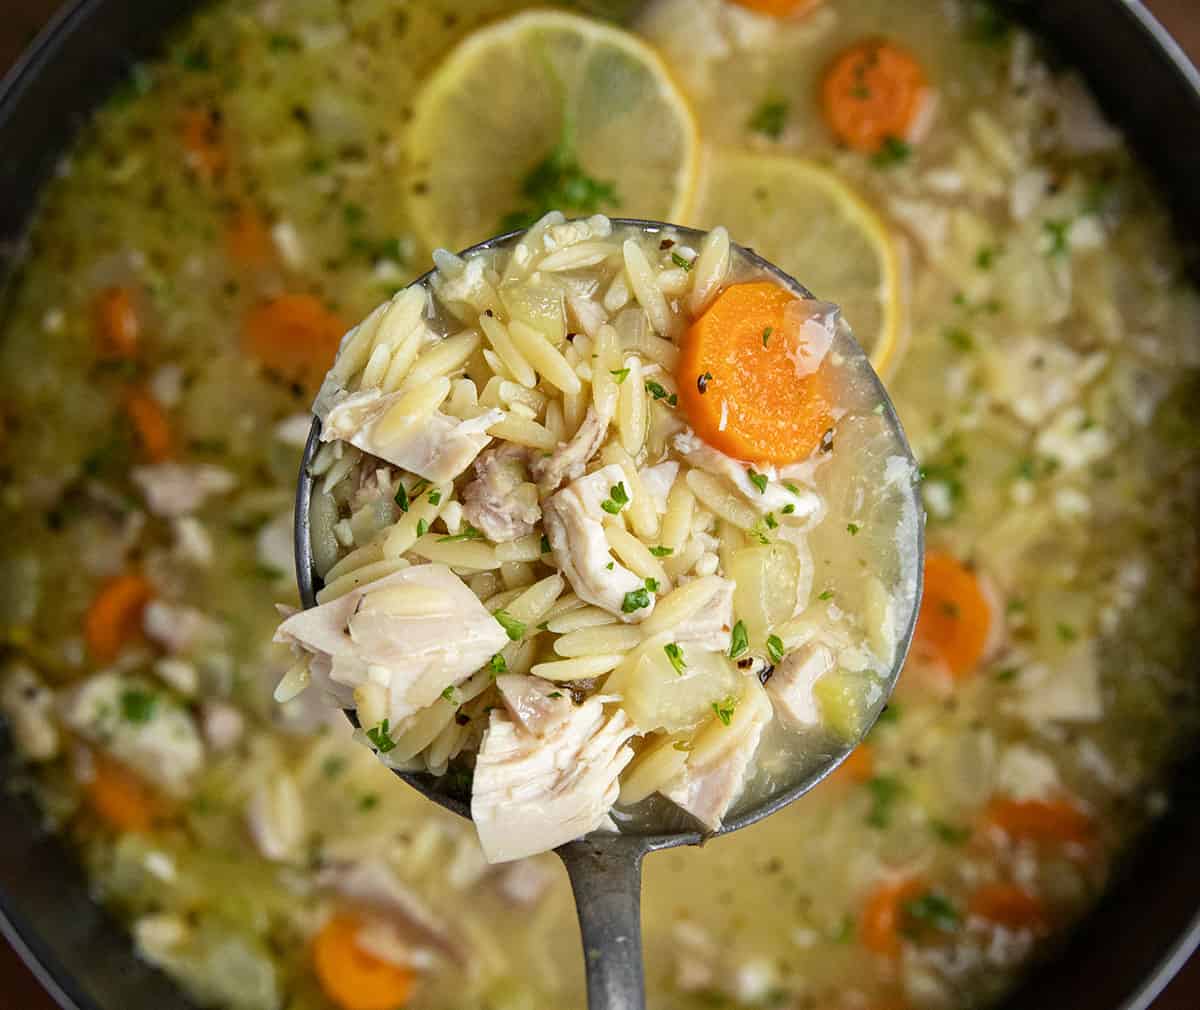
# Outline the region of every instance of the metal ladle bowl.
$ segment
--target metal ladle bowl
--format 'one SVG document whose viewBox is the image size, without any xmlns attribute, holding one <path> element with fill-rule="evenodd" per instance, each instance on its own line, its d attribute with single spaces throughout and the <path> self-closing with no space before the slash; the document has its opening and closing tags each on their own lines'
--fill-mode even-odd
<svg viewBox="0 0 1200 1010">
<path fill-rule="evenodd" d="M 647 853 L 685 845 L 698 845 L 713 837 L 732 833 L 775 813 L 816 786 L 846 758 L 855 745 L 848 745 L 783 789 L 728 819 L 716 833 L 699 830 L 596 832 L 556 848 L 571 881 L 582 936 L 590 1010 L 643 1010 L 645 1003 L 640 906 L 641 866 Z M 305 608 L 315 607 L 320 580 L 313 567 L 309 510 L 314 480 L 309 468 L 320 445 L 321 422 L 315 417 L 302 458 L 295 507 L 295 560 L 301 599 Z M 912 610 L 900 639 L 885 690 L 889 696 L 906 658 L 916 622 L 922 582 L 923 522 L 913 523 L 916 543 L 903 555 L 913 569 L 902 574 L 911 588 Z M 443 779 L 425 773 L 395 772 L 401 779 L 437 804 L 467 819 L 471 817 L 469 799 L 447 788 Z M 733 245 L 733 251 L 803 299 L 814 296 L 796 280 L 749 249 Z M 635 227 L 653 235 L 665 232 L 697 245 L 705 232 L 657 221 L 613 218 L 614 226 Z M 872 369 L 878 401 L 883 404 L 883 416 L 894 437 L 896 454 L 912 459 L 912 453 L 888 394 Z M 463 257 L 515 244 L 525 232 L 517 231 L 495 237 L 463 251 Z M 923 515 L 916 482 L 911 487 L 913 515 Z M 424 284 L 434 271 L 429 271 L 411 283 Z M 347 710 L 347 717 L 358 726 L 354 711 Z"/>
</svg>

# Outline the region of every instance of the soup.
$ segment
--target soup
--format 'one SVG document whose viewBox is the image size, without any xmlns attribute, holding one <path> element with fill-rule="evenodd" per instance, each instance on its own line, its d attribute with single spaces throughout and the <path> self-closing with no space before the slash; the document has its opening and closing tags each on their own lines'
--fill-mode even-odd
<svg viewBox="0 0 1200 1010">
<path fill-rule="evenodd" d="M 911 494 L 916 472 L 875 379 L 834 306 L 803 297 L 732 244 L 723 227 L 702 236 L 552 212 L 509 243 L 458 255 L 436 252 L 437 270 L 380 306 L 345 336 L 316 401 L 323 445 L 307 468 L 315 480 L 309 537 L 322 586 L 312 609 L 286 615 L 277 635 L 298 657 L 276 696 L 293 701 L 311 682 L 335 709 L 354 708 L 366 741 L 389 767 L 469 780 L 472 817 L 489 863 L 541 853 L 598 828 L 663 831 L 692 819 L 714 832 L 733 809 L 748 809 L 811 777 L 862 735 L 889 692 L 901 637 L 915 618 L 918 520 Z M 812 608 L 817 570 L 827 597 Z"/>
<path fill-rule="evenodd" d="M 549 64 L 579 104 L 571 132 L 539 103 L 545 64 L 521 77 L 524 33 L 489 28 L 519 3 L 307 2 L 208 7 L 99 111 L 46 193 L 6 303 L 3 341 L 6 676 L 2 704 L 49 820 L 76 841 L 98 897 L 126 918 L 138 950 L 208 1005 L 316 1010 L 347 1004 L 347 965 L 366 964 L 395 1003 L 427 1008 L 582 1006 L 582 972 L 567 880 L 549 855 L 489 871 L 468 824 L 429 808 L 303 694 L 280 713 L 271 696 L 291 657 L 269 643 L 277 619 L 267 601 L 290 593 L 290 501 L 310 400 L 343 332 L 422 269 L 435 242 L 459 248 L 566 190 L 577 213 L 641 214 L 730 231 L 843 309 L 887 381 L 923 470 L 929 552 L 925 613 L 893 705 L 843 770 L 782 814 L 701 849 L 658 854 L 648 861 L 644 909 L 651 1006 L 948 1007 L 988 1005 L 1099 896 L 1118 856 L 1169 800 L 1160 786 L 1168 759 L 1193 732 L 1195 696 L 1185 659 L 1194 636 L 1196 305 L 1157 199 L 1077 78 L 1042 61 L 1036 43 L 977 4 L 830 0 L 791 20 L 708 0 L 651 3 L 626 34 L 599 22 L 587 33 L 540 32 L 542 51 L 590 54 Z M 842 51 L 881 38 L 916 60 L 934 108 L 866 151 L 836 144 L 821 110 L 822 81 Z M 448 204 L 423 158 L 467 143 L 457 170 L 513 168 L 502 190 Z"/>
</svg>

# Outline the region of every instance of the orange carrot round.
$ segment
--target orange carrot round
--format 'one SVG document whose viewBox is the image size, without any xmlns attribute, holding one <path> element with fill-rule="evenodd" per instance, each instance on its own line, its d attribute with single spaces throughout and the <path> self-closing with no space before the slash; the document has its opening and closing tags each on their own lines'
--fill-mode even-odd
<svg viewBox="0 0 1200 1010">
<path fill-rule="evenodd" d="M 328 311 L 318 298 L 307 294 L 285 294 L 252 308 L 245 318 L 243 330 L 243 344 L 246 351 L 269 369 L 291 379 L 313 386 L 318 384 L 332 362 L 346 327 L 339 318 Z"/>
<path fill-rule="evenodd" d="M 969 567 L 951 555 L 937 551 L 929 551 L 926 556 L 924 572 L 924 589 L 914 641 L 918 651 L 926 650 L 941 660 L 955 677 L 963 677 L 975 670 L 986 651 L 992 628 L 993 608 L 977 574 Z"/>
<path fill-rule="evenodd" d="M 124 765 L 100 753 L 93 753 L 93 777 L 85 786 L 84 793 L 88 806 L 107 825 L 120 831 L 142 833 L 148 832 L 165 815 L 166 807 L 158 793 L 134 772 Z"/>
<path fill-rule="evenodd" d="M 358 945 L 356 937 L 362 926 L 362 920 L 350 914 L 337 914 L 328 921 L 316 936 L 313 946 L 313 961 L 317 976 L 326 995 L 342 1010 L 399 1010 L 411 996 L 415 979 L 411 971 L 378 958 Z"/>
<path fill-rule="evenodd" d="M 205 182 L 211 182 L 224 173 L 228 165 L 228 156 L 224 144 L 219 116 L 213 109 L 193 107 L 185 111 L 180 128 L 180 137 L 188 167 Z"/>
<path fill-rule="evenodd" d="M 149 392 L 139 387 L 133 387 L 126 392 L 123 401 L 123 408 L 133 427 L 143 455 L 149 462 L 162 462 L 172 455 L 172 441 L 169 421 L 163 408 Z"/>
<path fill-rule="evenodd" d="M 228 256 L 236 264 L 250 266 L 261 266 L 270 262 L 273 257 L 274 248 L 270 232 L 261 214 L 251 206 L 243 205 L 232 214 L 227 224 L 225 232 L 225 245 Z"/>
<path fill-rule="evenodd" d="M 126 359 L 135 357 L 138 350 L 141 325 L 133 293 L 127 287 L 115 286 L 101 291 L 95 298 L 93 309 L 97 350 L 102 357 L 113 359 Z"/>
<path fill-rule="evenodd" d="M 1044 932 L 1048 926 L 1046 910 L 1043 903 L 1039 898 L 1012 884 L 994 883 L 981 886 L 973 892 L 968 901 L 968 914 L 1012 930 L 1024 929 L 1034 932 Z"/>
<path fill-rule="evenodd" d="M 738 5 L 758 13 L 778 18 L 800 18 L 806 16 L 821 6 L 824 0 L 734 0 Z"/>
<path fill-rule="evenodd" d="M 1029 841 L 1043 843 L 1065 843 L 1086 844 L 1094 838 L 1094 826 L 1090 816 L 1073 803 L 1065 799 L 1041 800 L 1020 800 L 998 797 L 990 802 L 985 810 L 983 819 L 985 826 L 996 828 L 1015 841 Z"/>
<path fill-rule="evenodd" d="M 904 905 L 918 896 L 926 889 L 924 883 L 916 877 L 885 882 L 871 894 L 863 908 L 859 923 L 858 936 L 865 947 L 872 952 L 890 957 L 897 957 L 901 951 L 901 932 L 904 916 Z"/>
<path fill-rule="evenodd" d="M 89 607 L 84 620 L 84 636 L 90 654 L 96 662 L 104 664 L 114 661 L 126 644 L 136 638 L 140 632 L 143 610 L 153 597 L 152 587 L 145 577 L 137 573 L 126 573 L 110 580 L 103 585 Z"/>
<path fill-rule="evenodd" d="M 797 300 L 792 293 L 772 282 L 750 282 L 727 287 L 691 326 L 683 339 L 677 374 L 680 404 L 696 434 L 712 447 L 740 460 L 781 464 L 801 460 L 813 450 L 832 422 L 823 372 L 797 376 L 796 347 L 801 338 L 794 323 L 788 324 L 786 309 Z"/>
<path fill-rule="evenodd" d="M 827 124 L 838 139 L 849 147 L 868 153 L 878 152 L 888 140 L 911 140 L 923 107 L 929 99 L 929 89 L 923 69 L 914 57 L 899 45 L 883 40 L 867 40 L 850 47 L 836 59 L 826 74 L 822 86 L 822 107 Z"/>
<path fill-rule="evenodd" d="M 837 769 L 833 772 L 828 781 L 849 784 L 861 784 L 872 778 L 874 774 L 874 750 L 871 744 L 863 742 L 856 746 Z"/>
</svg>

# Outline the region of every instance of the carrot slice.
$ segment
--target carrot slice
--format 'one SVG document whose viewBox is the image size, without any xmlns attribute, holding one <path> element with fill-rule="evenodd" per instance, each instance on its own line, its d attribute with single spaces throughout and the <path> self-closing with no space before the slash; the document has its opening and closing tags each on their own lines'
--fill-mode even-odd
<svg viewBox="0 0 1200 1010">
<path fill-rule="evenodd" d="M 413 990 L 415 978 L 411 971 L 378 958 L 358 945 L 356 938 L 363 921 L 350 914 L 337 914 L 328 921 L 316 936 L 313 946 L 313 961 L 317 976 L 326 995 L 343 1010 L 397 1010 L 407 1002 Z"/>
<path fill-rule="evenodd" d="M 92 602 L 84 618 L 84 637 L 92 658 L 102 664 L 114 661 L 124 646 L 138 636 L 141 626 L 142 612 L 153 596 L 152 587 L 145 577 L 137 573 L 125 573 L 106 582 Z"/>
<path fill-rule="evenodd" d="M 778 18 L 801 18 L 816 10 L 825 0 L 734 0 L 738 5 L 758 13 Z"/>
<path fill-rule="evenodd" d="M 850 47 L 835 60 L 826 74 L 822 86 L 822 107 L 827 124 L 838 139 L 850 147 L 868 153 L 877 152 L 889 140 L 911 140 L 924 106 L 929 100 L 929 89 L 923 69 L 915 58 L 899 45 L 883 40 L 867 40 Z"/>
<path fill-rule="evenodd" d="M 169 421 L 163 408 L 149 392 L 139 387 L 132 387 L 126 393 L 123 400 L 123 408 L 133 426 L 144 457 L 151 462 L 162 462 L 172 455 L 172 441 Z"/>
<path fill-rule="evenodd" d="M 307 294 L 286 294 L 252 308 L 244 320 L 243 345 L 246 351 L 269 369 L 310 386 L 318 384 L 334 358 L 339 342 L 346 329 L 342 321 L 326 309 L 319 299 Z"/>
<path fill-rule="evenodd" d="M 232 214 L 227 224 L 225 234 L 225 245 L 228 256 L 236 264 L 251 266 L 263 266 L 273 259 L 274 248 L 270 232 L 262 215 L 251 206 L 242 205 Z"/>
<path fill-rule="evenodd" d="M 847 784 L 861 784 L 872 778 L 874 774 L 874 751 L 872 745 L 864 742 L 858 745 L 846 758 L 830 777 L 829 782 L 841 782 Z"/>
<path fill-rule="evenodd" d="M 859 923 L 858 935 L 864 946 L 872 952 L 890 957 L 897 957 L 901 951 L 901 931 L 904 915 L 904 905 L 926 891 L 925 883 L 916 877 L 885 882 L 870 895 L 862 910 Z"/>
<path fill-rule="evenodd" d="M 91 810 L 109 826 L 123 832 L 146 833 L 166 814 L 166 805 L 158 793 L 134 772 L 124 765 L 100 753 L 93 753 L 94 775 L 84 788 L 84 795 Z"/>
<path fill-rule="evenodd" d="M 93 313 L 97 348 L 100 356 L 111 359 L 126 359 L 135 357 L 138 350 L 141 325 L 133 293 L 127 287 L 115 286 L 99 292 L 93 304 Z"/>
<path fill-rule="evenodd" d="M 205 182 L 211 182 L 224 173 L 228 166 L 228 156 L 223 139 L 219 114 L 214 109 L 194 107 L 185 110 L 180 128 L 180 139 L 184 149 L 186 165 Z"/>
<path fill-rule="evenodd" d="M 832 424 L 826 379 L 821 372 L 798 376 L 795 359 L 801 336 L 786 310 L 797 300 L 793 294 L 772 282 L 752 282 L 728 286 L 690 327 L 683 340 L 677 375 L 680 403 L 697 435 L 711 446 L 737 459 L 784 464 L 807 457 Z"/>
<path fill-rule="evenodd" d="M 994 883 L 981 886 L 973 892 L 968 901 L 968 914 L 1012 930 L 1022 929 L 1041 933 L 1049 927 L 1045 906 L 1039 898 L 1012 884 Z"/>
<path fill-rule="evenodd" d="M 924 591 L 914 638 L 918 651 L 925 649 L 940 659 L 955 677 L 963 677 L 975 670 L 986 650 L 990 636 L 993 617 L 993 608 L 977 574 L 969 567 L 945 552 L 929 551 L 926 556 L 924 572 Z"/>
<path fill-rule="evenodd" d="M 991 801 L 985 809 L 983 818 L 985 826 L 997 828 L 1014 841 L 1029 841 L 1043 843 L 1065 843 L 1086 844 L 1094 838 L 1094 825 L 1088 814 L 1066 799 L 1046 800 L 1016 800 L 998 797 Z"/>
</svg>

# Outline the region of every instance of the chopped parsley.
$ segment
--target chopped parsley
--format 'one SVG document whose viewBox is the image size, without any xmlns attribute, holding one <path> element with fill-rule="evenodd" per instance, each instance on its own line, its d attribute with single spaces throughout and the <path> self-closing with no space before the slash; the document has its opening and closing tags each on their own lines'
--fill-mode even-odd
<svg viewBox="0 0 1200 1010">
<path fill-rule="evenodd" d="M 789 503 L 782 506 L 781 513 L 785 515 L 792 515 L 795 511 L 795 506 L 793 503 Z"/>
<path fill-rule="evenodd" d="M 760 494 L 765 494 L 766 489 L 768 482 L 768 477 L 764 474 L 758 473 L 752 468 L 747 468 L 747 475 L 750 481 L 757 489 Z"/>
<path fill-rule="evenodd" d="M 621 609 L 623 613 L 631 613 L 649 606 L 651 601 L 649 592 L 645 587 L 630 591 L 625 594 L 622 602 Z"/>
<path fill-rule="evenodd" d="M 997 9 L 992 0 L 972 0 L 968 12 L 968 37 L 974 42 L 984 45 L 996 45 L 1004 41 L 1008 36 L 1011 26 L 1009 19 Z"/>
<path fill-rule="evenodd" d="M 379 753 L 386 753 L 395 748 L 397 743 L 391 738 L 389 720 L 385 718 L 379 725 L 366 731 L 367 738 Z"/>
<path fill-rule="evenodd" d="M 890 825 L 894 807 L 904 792 L 903 784 L 896 778 L 889 776 L 876 776 L 866 782 L 871 800 L 871 805 L 866 818 L 868 825 L 882 829 L 886 828 Z"/>
<path fill-rule="evenodd" d="M 322 772 L 328 779 L 336 778 L 345 769 L 346 763 L 346 759 L 340 755 L 331 755 L 324 760 L 321 766 Z"/>
<path fill-rule="evenodd" d="M 363 794 L 359 801 L 359 809 L 363 812 L 368 812 L 378 806 L 379 802 L 379 798 L 378 794 L 373 793 Z"/>
<path fill-rule="evenodd" d="M 686 664 L 685 658 L 681 647 L 675 643 L 668 643 L 664 645 L 664 651 L 676 672 L 681 675 L 685 672 Z"/>
<path fill-rule="evenodd" d="M 830 599 L 835 595 L 832 589 L 827 589 L 818 594 L 817 599 L 822 601 L 826 601 Z"/>
<path fill-rule="evenodd" d="M 420 518 L 418 521 L 416 528 L 416 532 L 418 537 L 424 536 L 428 531 L 429 525 L 426 519 Z"/>
<path fill-rule="evenodd" d="M 267 41 L 268 48 L 273 52 L 280 53 L 298 51 L 301 47 L 299 40 L 292 36 L 280 33 L 275 33 L 270 35 Z"/>
<path fill-rule="evenodd" d="M 789 112 L 789 102 L 776 99 L 768 99 L 760 104 L 747 121 L 748 128 L 773 140 L 778 140 L 784 132 Z"/>
<path fill-rule="evenodd" d="M 670 258 L 675 266 L 688 272 L 692 269 L 693 263 L 678 253 L 673 251 Z"/>
<path fill-rule="evenodd" d="M 768 529 L 774 529 L 778 527 L 778 522 L 773 513 L 768 512 L 764 515 L 763 519 Z"/>
<path fill-rule="evenodd" d="M 1016 679 L 1020 673 L 1020 667 L 1010 666 L 997 670 L 993 675 L 995 680 L 999 682 L 1009 682 Z"/>
<path fill-rule="evenodd" d="M 731 640 L 729 652 L 729 657 L 735 659 L 746 652 L 749 647 L 747 632 L 743 621 L 738 620 L 733 627 L 731 634 Z"/>
<path fill-rule="evenodd" d="M 601 508 L 606 512 L 613 515 L 619 514 L 622 509 L 630 500 L 627 491 L 624 486 L 623 482 L 619 482 L 610 488 L 609 498 L 601 502 Z"/>
<path fill-rule="evenodd" d="M 158 701 L 157 695 L 149 692 L 135 689 L 127 689 L 120 695 L 120 705 L 122 717 L 129 723 L 142 724 L 149 722 L 154 716 Z"/>
<path fill-rule="evenodd" d="M 767 325 L 762 332 L 762 344 L 765 349 L 768 346 L 769 340 L 773 332 L 773 327 Z"/>
<path fill-rule="evenodd" d="M 947 897 L 930 890 L 903 905 L 907 917 L 917 923 L 947 933 L 955 931 L 961 923 L 961 915 Z"/>
<path fill-rule="evenodd" d="M 943 336 L 951 346 L 960 351 L 969 351 L 973 350 L 975 345 L 972 335 L 966 330 L 960 327 L 948 327 L 943 330 Z"/>
<path fill-rule="evenodd" d="M 713 377 L 711 373 L 706 371 L 697 377 L 697 386 L 698 392 L 702 395 L 706 393 L 709 383 L 712 381 Z"/>
<path fill-rule="evenodd" d="M 726 726 L 730 725 L 736 706 L 736 700 L 734 696 L 730 695 L 721 700 L 713 702 L 711 707 L 719 720 Z"/>
<path fill-rule="evenodd" d="M 655 557 L 665 557 L 673 554 L 673 550 L 674 549 L 660 545 L 649 547 L 650 553 Z"/>
<path fill-rule="evenodd" d="M 938 839 L 947 844 L 957 845 L 965 843 L 972 832 L 967 828 L 956 826 L 940 820 L 932 820 L 930 824 L 930 828 Z"/>
<path fill-rule="evenodd" d="M 1064 255 L 1070 251 L 1070 240 L 1069 235 L 1072 222 L 1068 219 L 1046 219 L 1042 223 L 1048 241 L 1046 255 L 1052 257 Z"/>
<path fill-rule="evenodd" d="M 614 377 L 616 384 L 621 385 L 628 376 L 631 368 L 626 367 L 615 370 L 610 370 L 610 374 Z"/>
<path fill-rule="evenodd" d="M 545 696 L 555 700 L 560 699 L 564 696 L 561 691 L 554 691 Z"/>
<path fill-rule="evenodd" d="M 507 664 L 503 655 L 499 653 L 495 653 L 489 661 L 489 666 L 493 675 L 499 675 L 507 672 Z"/>
<path fill-rule="evenodd" d="M 846 528 L 848 533 L 853 536 L 857 535 L 861 528 L 858 524 L 852 522 L 847 524 Z"/>
<path fill-rule="evenodd" d="M 408 492 L 402 482 L 399 486 L 394 498 L 395 502 L 403 513 L 408 513 L 410 506 L 410 500 Z"/>
<path fill-rule="evenodd" d="M 457 534 L 439 537 L 437 542 L 454 542 L 469 541 L 485 539 L 483 533 L 469 523 L 467 523 L 462 531 Z"/>
<path fill-rule="evenodd" d="M 766 642 L 768 654 L 773 664 L 777 664 L 782 660 L 785 651 L 782 640 L 777 635 L 770 635 Z"/>
<path fill-rule="evenodd" d="M 887 136 L 878 151 L 872 156 L 871 161 L 874 166 L 880 168 L 889 168 L 903 163 L 909 159 L 912 153 L 912 146 L 900 138 L 892 136 Z"/>
<path fill-rule="evenodd" d="M 675 750 L 686 753 L 693 751 L 693 745 L 691 742 L 684 740 L 677 740 L 672 745 Z"/>
<path fill-rule="evenodd" d="M 604 566 L 606 570 L 610 571 L 614 570 L 615 562 L 611 561 Z"/>
<path fill-rule="evenodd" d="M 798 497 L 802 496 L 802 491 L 792 482 L 785 481 L 783 484 L 784 488 L 794 495 Z"/>
<path fill-rule="evenodd" d="M 503 609 L 495 611 L 493 616 L 504 630 L 511 641 L 518 641 L 524 636 L 526 628 L 525 623 L 515 618 Z"/>
<path fill-rule="evenodd" d="M 652 593 L 657 593 L 660 587 L 658 581 L 653 578 L 645 578 L 644 583 L 647 590 Z"/>
<path fill-rule="evenodd" d="M 981 270 L 988 270 L 993 266 L 996 259 L 1000 252 L 1000 248 L 993 246 L 981 246 L 976 254 L 975 261 L 977 267 Z"/>
<path fill-rule="evenodd" d="M 451 703 L 455 703 L 456 699 L 456 693 L 453 685 L 450 685 L 445 688 L 441 694 L 441 697 L 445 700 Z"/>
<path fill-rule="evenodd" d="M 435 490 L 429 493 L 427 500 L 430 504 L 435 506 L 439 504 L 442 496 L 440 491 Z"/>
<path fill-rule="evenodd" d="M 1066 643 L 1074 642 L 1078 637 L 1078 633 L 1074 627 L 1064 622 L 1057 622 L 1056 629 L 1059 639 Z"/>
<path fill-rule="evenodd" d="M 543 533 L 540 540 L 540 552 L 544 554 L 551 552 L 551 546 L 547 535 Z"/>
</svg>

